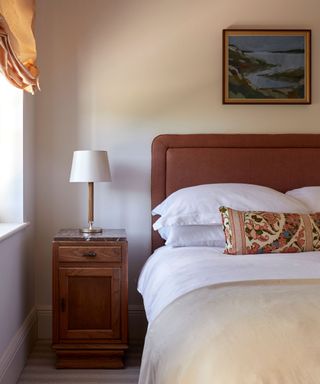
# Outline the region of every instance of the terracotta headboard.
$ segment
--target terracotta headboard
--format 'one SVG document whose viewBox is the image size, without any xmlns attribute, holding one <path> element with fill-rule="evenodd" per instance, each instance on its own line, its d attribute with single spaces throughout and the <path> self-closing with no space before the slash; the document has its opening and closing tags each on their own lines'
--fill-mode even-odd
<svg viewBox="0 0 320 384">
<path fill-rule="evenodd" d="M 268 186 L 283 192 L 295 188 L 311 185 L 320 185 L 320 134 L 291 134 L 269 135 L 241 134 L 237 135 L 215 134 L 196 134 L 194 135 L 160 135 L 153 140 L 152 148 L 151 202 L 153 208 L 176 190 L 189 186 L 210 183 L 224 183 L 228 182 L 249 183 Z M 157 248 L 164 243 L 156 231 L 152 231 L 152 250 Z"/>
</svg>

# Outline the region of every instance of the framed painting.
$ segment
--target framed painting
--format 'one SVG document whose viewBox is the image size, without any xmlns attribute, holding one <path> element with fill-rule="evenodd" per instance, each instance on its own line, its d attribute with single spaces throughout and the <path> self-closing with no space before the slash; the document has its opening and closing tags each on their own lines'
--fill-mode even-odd
<svg viewBox="0 0 320 384">
<path fill-rule="evenodd" d="M 223 104 L 311 104 L 311 30 L 263 30 L 225 29 L 223 33 Z"/>
</svg>

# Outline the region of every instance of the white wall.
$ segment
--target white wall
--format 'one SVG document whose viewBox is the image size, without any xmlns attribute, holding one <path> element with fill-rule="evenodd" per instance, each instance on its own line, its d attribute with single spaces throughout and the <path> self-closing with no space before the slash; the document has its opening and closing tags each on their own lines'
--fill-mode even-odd
<svg viewBox="0 0 320 384">
<path fill-rule="evenodd" d="M 11 237 L 0 242 L 0 269 L 1 273 L 0 286 L 0 356 L 1 356 L 34 305 L 34 298 L 32 290 L 30 290 L 30 286 L 33 285 L 30 281 L 31 274 L 30 271 L 33 267 L 33 263 L 29 259 L 26 250 L 28 247 L 27 241 L 28 237 L 28 229 L 25 229 L 20 232 L 15 234 Z"/>
<path fill-rule="evenodd" d="M 246 0 L 164 0 L 160 1 L 140 0 L 42 0 L 37 2 L 37 34 L 42 91 L 36 97 L 36 119 L 37 135 L 36 150 L 37 200 L 36 204 L 37 290 L 38 305 L 49 305 L 51 301 L 51 241 L 54 234 L 60 227 L 76 227 L 84 225 L 86 220 L 86 186 L 68 183 L 69 172 L 73 149 L 108 149 L 113 177 L 113 183 L 96 185 L 96 223 L 104 227 L 126 227 L 129 240 L 129 304 L 140 304 L 140 298 L 136 291 L 137 276 L 150 251 L 150 147 L 152 139 L 160 133 L 222 132 L 227 133 L 260 133 L 319 132 L 319 69 L 320 7 L 317 0 L 272 0 L 268 1 Z M 313 102 L 311 106 L 270 105 L 224 106 L 221 101 L 222 87 L 222 29 L 231 27 L 288 28 L 311 28 L 313 33 Z"/>
<path fill-rule="evenodd" d="M 35 278 L 34 274 L 35 260 L 33 247 L 34 243 L 34 157 L 34 99 L 26 94 L 24 98 L 24 136 L 23 151 L 24 173 L 23 183 L 24 195 L 24 221 L 31 222 L 29 226 L 7 238 L 0 241 L 0 326 L 0 382 L 4 384 L 15 383 L 24 364 L 35 336 L 33 330 L 36 321 L 35 308 Z"/>
</svg>

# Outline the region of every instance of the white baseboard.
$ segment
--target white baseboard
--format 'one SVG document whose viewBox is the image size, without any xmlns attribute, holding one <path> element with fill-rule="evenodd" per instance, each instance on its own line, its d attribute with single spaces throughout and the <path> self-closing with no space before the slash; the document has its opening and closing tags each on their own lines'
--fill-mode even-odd
<svg viewBox="0 0 320 384">
<path fill-rule="evenodd" d="M 15 384 L 17 381 L 27 359 L 29 353 L 37 338 L 37 315 L 36 310 L 34 307 L 30 312 L 17 332 L 10 342 L 9 344 L 0 358 L 0 384 Z"/>
<path fill-rule="evenodd" d="M 143 305 L 129 305 L 129 311 L 128 309 L 129 319 L 129 344 L 143 344 L 146 331 L 147 327 L 147 323 L 144 310 Z M 38 339 L 51 339 L 52 331 L 52 307 L 48 305 L 48 306 L 37 306 L 38 328 Z"/>
</svg>

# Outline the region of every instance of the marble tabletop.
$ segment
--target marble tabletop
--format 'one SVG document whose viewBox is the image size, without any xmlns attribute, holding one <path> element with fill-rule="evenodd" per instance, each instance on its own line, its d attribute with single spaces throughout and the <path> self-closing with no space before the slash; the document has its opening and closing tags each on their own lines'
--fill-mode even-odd
<svg viewBox="0 0 320 384">
<path fill-rule="evenodd" d="M 60 229 L 54 237 L 54 241 L 69 241 L 73 240 L 82 241 L 103 241 L 107 240 L 112 241 L 123 241 L 127 238 L 125 229 L 103 229 L 101 233 L 92 233 L 90 234 L 81 232 L 80 229 Z"/>
</svg>

